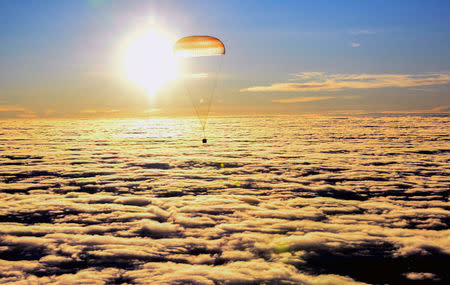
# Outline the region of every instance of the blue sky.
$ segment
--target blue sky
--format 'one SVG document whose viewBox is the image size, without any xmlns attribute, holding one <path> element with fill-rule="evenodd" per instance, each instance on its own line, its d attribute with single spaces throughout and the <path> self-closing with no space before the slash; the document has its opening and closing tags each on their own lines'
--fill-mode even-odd
<svg viewBox="0 0 450 285">
<path fill-rule="evenodd" d="M 157 109 L 168 114 L 183 109 L 184 101 L 176 100 L 179 89 L 166 86 L 151 100 L 138 88 L 122 85 L 116 75 L 119 47 L 125 38 L 135 30 L 144 27 L 151 20 L 175 38 L 193 34 L 216 35 L 224 41 L 228 52 L 224 61 L 223 76 L 214 106 L 216 114 L 237 113 L 322 113 L 368 111 L 366 112 L 444 110 L 450 103 L 449 73 L 450 67 L 450 1 L 444 1 L 100 1 L 26 1 L 2 0 L 0 4 L 0 104 L 0 117 L 13 117 L 26 114 L 37 117 L 69 115 L 74 116 L 86 109 L 140 110 L 145 105 L 146 109 Z M 296 83 L 315 84 L 327 82 L 326 87 L 312 89 Z M 364 86 L 341 83 L 350 81 L 354 83 L 362 80 L 378 84 Z M 304 75 L 311 72 L 321 73 L 314 77 Z M 281 103 L 276 101 L 288 99 L 292 101 Z M 411 80 L 426 77 L 427 81 Z M 371 75 L 362 79 L 361 74 Z M 293 82 L 298 85 L 285 85 Z M 392 77 L 380 77 L 387 74 Z"/>
</svg>

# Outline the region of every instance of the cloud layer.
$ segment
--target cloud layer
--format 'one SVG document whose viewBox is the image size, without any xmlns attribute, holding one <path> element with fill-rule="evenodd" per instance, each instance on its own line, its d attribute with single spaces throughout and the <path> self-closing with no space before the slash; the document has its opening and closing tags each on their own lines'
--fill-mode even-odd
<svg viewBox="0 0 450 285">
<path fill-rule="evenodd" d="M 259 118 L 214 118 L 209 123 L 209 143 L 201 145 L 196 119 L 27 121 L 27 126 L 17 121 L 2 121 L 0 138 L 0 283 L 11 284 L 204 284 L 398 284 L 423 281 L 448 283 L 450 279 L 444 266 L 450 258 L 449 226 L 450 152 L 448 131 L 450 123 L 449 117 L 388 117 L 336 118 L 263 117 Z"/>
</svg>

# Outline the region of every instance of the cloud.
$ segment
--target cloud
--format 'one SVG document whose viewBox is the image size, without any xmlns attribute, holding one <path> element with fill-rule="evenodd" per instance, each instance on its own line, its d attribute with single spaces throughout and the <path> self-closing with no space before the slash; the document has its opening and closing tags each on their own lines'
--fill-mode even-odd
<svg viewBox="0 0 450 285">
<path fill-rule="evenodd" d="M 362 29 L 358 30 L 353 30 L 348 32 L 348 34 L 353 35 L 371 35 L 376 34 L 376 32 L 372 30 L 365 29 Z"/>
<path fill-rule="evenodd" d="M 351 47 L 356 48 L 360 47 L 360 43 L 355 42 L 351 42 L 350 45 Z"/>
<path fill-rule="evenodd" d="M 283 103 L 296 103 L 311 102 L 316 101 L 327 100 L 335 98 L 336 97 L 330 96 L 324 96 L 320 97 L 300 97 L 296 98 L 282 99 L 272 100 L 272 102 Z"/>
<path fill-rule="evenodd" d="M 345 89 L 363 89 L 386 88 L 401 88 L 417 86 L 425 86 L 450 84 L 450 73 L 434 73 L 412 74 L 331 74 L 316 72 L 308 72 L 295 74 L 288 80 L 296 82 L 276 83 L 266 86 L 253 86 L 239 90 L 242 92 L 287 92 L 310 91 L 337 91 Z"/>
<path fill-rule="evenodd" d="M 116 113 L 120 111 L 121 110 L 109 109 L 85 109 L 80 111 L 81 114 L 101 114 Z"/>
<path fill-rule="evenodd" d="M 48 116 L 54 114 L 55 112 L 56 111 L 52 109 L 48 109 L 43 112 L 44 114 L 44 115 Z"/>
<path fill-rule="evenodd" d="M 0 105 L 0 114 L 1 112 L 8 113 L 12 113 L 13 115 L 14 116 L 18 118 L 36 118 L 37 116 L 35 113 L 27 108 L 21 106 L 15 105 Z"/>
<path fill-rule="evenodd" d="M 431 112 L 442 113 L 450 113 L 450 105 L 446 105 L 448 106 L 442 106 L 436 107 L 431 110 Z"/>
<path fill-rule="evenodd" d="M 409 110 L 411 111 L 400 110 L 396 110 L 384 111 L 378 113 L 385 114 L 416 114 L 435 113 L 450 113 L 450 105 L 443 105 L 445 106 L 441 106 L 435 107 L 431 109 Z"/>
<path fill-rule="evenodd" d="M 0 105 L 0 112 L 24 112 L 29 110 L 23 107 L 12 105 Z"/>
<path fill-rule="evenodd" d="M 268 262 L 262 259 L 256 259 L 249 261 L 237 261 L 213 267 L 206 265 L 176 264 L 171 262 L 165 263 L 148 263 L 144 265 L 142 269 L 127 273 L 136 283 L 143 284 L 151 280 L 155 283 L 160 284 L 198 284 L 211 285 L 220 283 L 225 281 L 226 284 L 309 284 L 325 285 L 338 284 L 357 284 L 361 285 L 367 283 L 356 282 L 350 278 L 341 276 L 324 274 L 315 276 L 306 275 L 298 272 L 293 266 L 275 262 Z"/>
<path fill-rule="evenodd" d="M 412 280 L 430 280 L 439 281 L 439 277 L 438 279 L 435 274 L 431 273 L 419 272 L 410 272 L 404 275 L 409 279 Z"/>
<path fill-rule="evenodd" d="M 36 118 L 37 116 L 36 114 L 32 113 L 29 113 L 25 114 L 18 114 L 17 117 L 24 118 Z"/>
<path fill-rule="evenodd" d="M 310 118 L 281 116 L 274 118 L 240 118 L 235 123 L 245 132 L 251 133 L 255 125 L 261 126 L 256 133 L 245 138 L 232 136 L 223 137 L 226 143 L 214 144 L 207 153 L 191 141 L 149 135 L 143 139 L 123 136 L 141 130 L 142 120 L 70 121 L 71 129 L 67 129 L 67 121 L 29 121 L 25 129 L 19 120 L 3 122 L 0 161 L 0 283 L 37 284 L 215 284 L 351 284 L 360 281 L 374 284 L 395 283 L 402 284 L 412 280 L 431 279 L 449 283 L 444 265 L 450 254 L 448 222 L 448 174 L 450 149 L 445 145 L 447 117 L 328 117 Z M 24 140 L 24 132 L 37 141 L 65 141 L 30 149 L 30 141 Z M 229 129 L 228 119 L 211 118 L 219 132 Z M 299 80 L 322 81 L 323 73 L 307 73 Z M 147 120 L 146 125 L 155 126 L 164 122 L 182 123 L 178 120 Z M 76 142 L 80 135 L 87 135 L 84 144 Z M 241 152 L 229 153 L 230 146 L 241 148 Z M 99 132 L 113 136 L 99 139 Z M 181 156 L 179 147 L 187 149 Z"/>
</svg>

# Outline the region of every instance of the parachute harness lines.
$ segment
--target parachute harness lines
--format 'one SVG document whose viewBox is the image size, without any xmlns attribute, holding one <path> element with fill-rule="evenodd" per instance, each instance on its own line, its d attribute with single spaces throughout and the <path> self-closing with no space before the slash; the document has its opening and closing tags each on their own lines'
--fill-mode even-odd
<svg viewBox="0 0 450 285">
<path fill-rule="evenodd" d="M 186 94 L 189 98 L 191 102 L 197 116 L 200 122 L 202 129 L 204 141 L 205 144 L 206 136 L 206 128 L 207 118 L 209 114 L 217 85 L 223 60 L 224 59 L 220 58 L 219 67 L 217 72 L 214 77 L 217 79 L 211 81 L 213 81 L 213 85 L 212 90 L 211 89 L 209 96 L 208 94 L 205 96 L 210 98 L 205 98 L 206 105 L 206 109 L 204 110 L 204 114 L 202 114 L 201 106 L 196 105 L 199 102 L 194 101 L 195 99 L 195 95 L 193 95 L 189 87 L 189 85 L 184 82 L 184 85 L 186 90 Z"/>
<path fill-rule="evenodd" d="M 225 52 L 225 47 L 219 39 L 209 36 L 189 36 L 181 39 L 176 42 L 174 48 L 174 55 L 178 58 L 182 68 L 181 72 L 186 94 L 189 98 L 202 127 L 203 137 L 203 143 L 207 143 L 206 136 L 206 123 L 211 107 L 212 102 L 216 89 L 220 73 Z"/>
</svg>

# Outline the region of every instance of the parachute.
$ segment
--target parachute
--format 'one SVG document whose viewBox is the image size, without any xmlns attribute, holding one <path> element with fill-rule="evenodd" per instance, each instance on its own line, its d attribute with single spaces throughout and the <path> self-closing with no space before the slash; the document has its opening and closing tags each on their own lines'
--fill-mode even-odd
<svg viewBox="0 0 450 285">
<path fill-rule="evenodd" d="M 180 57 L 195 57 L 206 56 L 221 55 L 225 54 L 225 47 L 223 43 L 218 39 L 214 37 L 208 36 L 190 36 L 179 39 L 175 44 L 174 49 L 175 56 Z"/>
<path fill-rule="evenodd" d="M 217 83 L 219 78 L 222 61 L 225 53 L 225 45 L 218 39 L 211 36 L 189 36 L 182 38 L 175 43 L 173 51 L 175 56 L 178 60 L 181 77 L 187 95 L 190 99 L 196 114 L 200 122 L 203 133 L 203 143 L 206 143 L 206 125 Z"/>
</svg>

